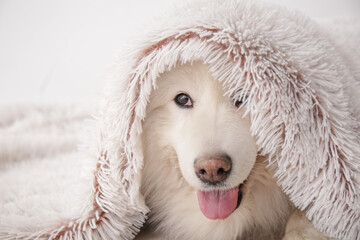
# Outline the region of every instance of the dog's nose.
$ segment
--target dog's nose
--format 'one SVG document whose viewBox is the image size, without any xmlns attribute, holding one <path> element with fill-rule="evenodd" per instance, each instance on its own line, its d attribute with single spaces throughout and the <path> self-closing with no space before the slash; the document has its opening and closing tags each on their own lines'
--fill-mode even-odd
<svg viewBox="0 0 360 240">
<path fill-rule="evenodd" d="M 216 184 L 220 182 L 225 180 L 228 176 L 231 170 L 232 164 L 231 159 L 229 156 L 225 155 L 220 155 L 222 156 L 212 156 L 200 158 L 196 159 L 194 164 L 195 170 L 195 172 L 198 178 L 202 181 L 206 183 L 212 184 Z"/>
</svg>

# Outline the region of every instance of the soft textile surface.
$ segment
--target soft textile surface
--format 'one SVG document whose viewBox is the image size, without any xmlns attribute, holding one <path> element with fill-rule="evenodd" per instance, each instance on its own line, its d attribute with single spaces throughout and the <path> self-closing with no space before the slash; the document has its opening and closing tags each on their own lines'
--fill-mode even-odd
<svg viewBox="0 0 360 240">
<path fill-rule="evenodd" d="M 64 220 L 80 214 L 80 208 L 86 200 L 81 197 L 79 193 L 90 189 L 88 182 L 93 180 L 87 176 L 83 169 L 90 167 L 89 163 L 82 165 L 77 147 L 84 129 L 85 119 L 90 117 L 89 110 L 85 108 L 57 106 L 13 106 L 1 107 L 0 114 L 0 158 L 1 162 L 0 171 L 1 212 L 0 217 L 0 239 L 12 239 L 16 237 L 30 237 L 32 233 L 46 229 L 51 231 L 63 223 Z M 83 186 L 77 184 L 82 182 Z"/>
<path fill-rule="evenodd" d="M 248 94 L 248 113 L 252 121 L 251 132 L 258 139 L 257 144 L 262 154 L 269 156 L 268 162 L 275 167 L 278 183 L 296 207 L 304 211 L 317 229 L 340 239 L 360 239 L 360 136 L 360 86 L 360 55 L 358 45 L 360 39 L 359 28 L 354 22 L 342 22 L 338 21 L 318 24 L 304 16 L 287 10 L 248 1 L 238 1 L 206 0 L 193 2 L 158 19 L 128 47 L 120 53 L 94 124 L 79 133 L 87 144 L 79 153 L 74 148 L 80 123 L 75 112 L 59 112 L 34 110 L 36 114 L 26 109 L 17 113 L 2 111 L 1 157 L 0 238 L 9 239 L 59 238 L 64 239 L 132 239 L 146 219 L 148 210 L 139 191 L 140 177 L 143 160 L 141 145 L 142 121 L 145 117 L 147 101 L 159 74 L 183 62 L 201 60 L 208 64 L 214 77 L 230 89 L 229 93 Z M 52 113 L 63 119 L 58 122 Z"/>
</svg>

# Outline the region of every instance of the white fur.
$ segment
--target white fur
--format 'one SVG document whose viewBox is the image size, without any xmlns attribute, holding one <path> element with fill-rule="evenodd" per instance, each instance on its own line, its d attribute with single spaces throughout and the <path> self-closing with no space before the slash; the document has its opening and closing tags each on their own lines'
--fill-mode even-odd
<svg viewBox="0 0 360 240">
<path fill-rule="evenodd" d="M 238 237 L 248 238 L 253 237 L 278 237 L 282 235 L 291 208 L 287 198 L 276 184 L 271 171 L 265 167 L 264 158 L 257 155 L 256 140 L 250 135 L 250 119 L 248 115 L 244 115 L 246 104 L 238 110 L 234 105 L 234 100 L 227 96 L 220 83 L 212 77 L 204 64 L 198 62 L 192 65 L 186 64 L 162 75 L 158 81 L 158 87 L 151 95 L 144 124 L 144 164 L 142 190 L 151 212 L 149 223 L 169 239 L 234 239 Z M 195 176 L 194 160 L 200 156 L 225 153 L 232 157 L 233 169 L 223 188 L 231 188 L 239 185 L 248 179 L 243 190 L 244 196 L 239 208 L 225 220 L 209 220 L 200 211 L 196 194 L 197 189 L 206 190 L 210 188 L 204 184 Z M 193 99 L 193 109 L 183 109 L 176 105 L 174 101 L 175 96 L 180 93 L 186 93 Z"/>
</svg>

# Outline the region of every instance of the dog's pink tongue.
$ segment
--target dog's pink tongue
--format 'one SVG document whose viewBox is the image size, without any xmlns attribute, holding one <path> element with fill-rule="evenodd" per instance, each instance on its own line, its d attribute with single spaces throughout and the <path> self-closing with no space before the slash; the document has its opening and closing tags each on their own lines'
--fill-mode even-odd
<svg viewBox="0 0 360 240">
<path fill-rule="evenodd" d="M 232 189 L 228 190 L 202 191 L 198 189 L 197 195 L 199 203 L 200 208 L 203 213 L 207 218 L 212 219 L 224 219 L 228 217 L 235 209 L 237 204 L 238 198 L 238 194 L 239 188 L 237 187 Z"/>
</svg>

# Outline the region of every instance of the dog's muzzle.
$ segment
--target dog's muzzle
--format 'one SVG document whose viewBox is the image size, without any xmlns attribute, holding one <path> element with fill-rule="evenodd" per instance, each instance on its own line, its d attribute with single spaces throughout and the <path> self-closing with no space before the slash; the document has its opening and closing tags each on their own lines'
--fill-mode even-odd
<svg viewBox="0 0 360 240">
<path fill-rule="evenodd" d="M 224 219 L 230 216 L 239 206 L 242 199 L 241 185 L 230 189 L 217 189 L 209 191 L 198 190 L 197 195 L 199 203 L 199 207 L 205 216 L 210 219 Z M 226 180 L 230 174 L 232 167 L 232 163 L 231 158 L 227 155 L 218 155 L 214 156 L 209 156 L 201 158 L 196 159 L 194 163 L 195 171 L 198 178 L 204 183 L 212 185 L 218 185 Z"/>
</svg>

